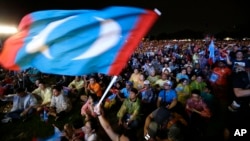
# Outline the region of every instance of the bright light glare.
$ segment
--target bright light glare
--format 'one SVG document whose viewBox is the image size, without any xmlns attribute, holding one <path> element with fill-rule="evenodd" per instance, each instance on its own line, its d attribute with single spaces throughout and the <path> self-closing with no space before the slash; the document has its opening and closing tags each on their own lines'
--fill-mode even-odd
<svg viewBox="0 0 250 141">
<path fill-rule="evenodd" d="M 17 32 L 18 31 L 16 27 L 12 26 L 10 26 L 0 25 L 0 34 L 13 34 Z"/>
</svg>

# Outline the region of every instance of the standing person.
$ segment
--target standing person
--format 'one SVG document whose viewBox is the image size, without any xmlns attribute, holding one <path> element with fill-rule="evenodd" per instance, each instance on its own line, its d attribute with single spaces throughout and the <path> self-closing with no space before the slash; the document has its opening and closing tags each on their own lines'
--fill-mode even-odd
<svg viewBox="0 0 250 141">
<path fill-rule="evenodd" d="M 230 58 L 228 54 L 226 54 L 227 60 L 226 60 L 228 65 L 231 65 L 233 70 L 235 70 L 237 65 L 239 65 L 246 68 L 249 68 L 248 60 L 244 58 L 244 55 L 242 50 L 237 50 L 235 53 L 236 57 L 235 59 L 231 58 Z"/>
<path fill-rule="evenodd" d="M 220 59 L 217 63 L 217 65 L 213 68 L 212 73 L 210 76 L 209 80 L 211 84 L 214 94 L 214 95 L 220 102 L 219 104 L 224 107 L 223 105 L 228 105 L 228 95 L 230 92 L 230 83 L 229 79 L 231 76 L 232 71 L 231 70 L 227 65 L 226 67 L 226 62 L 221 60 Z"/>
<path fill-rule="evenodd" d="M 51 101 L 50 107 L 48 113 L 48 115 L 50 115 L 54 117 L 55 117 L 55 121 L 59 120 L 60 119 L 66 115 L 72 108 L 72 106 L 70 100 L 64 95 L 62 90 L 61 87 L 57 86 L 54 86 L 52 90 L 53 94 Z"/>
<path fill-rule="evenodd" d="M 133 88 L 131 88 L 129 96 L 129 98 L 125 99 L 117 114 L 118 120 L 118 125 L 123 125 L 123 127 L 128 128 L 134 128 L 138 127 L 140 116 L 141 104 L 141 100 L 137 97 L 138 91 L 137 89 Z"/>
<path fill-rule="evenodd" d="M 1 121 L 4 123 L 11 122 L 12 120 L 16 120 L 21 119 L 24 121 L 29 117 L 31 116 L 31 115 L 34 111 L 34 107 L 36 106 L 37 102 L 36 98 L 31 94 L 26 92 L 25 91 L 23 88 L 19 88 L 16 90 L 16 94 L 12 95 L 8 97 L 1 95 L 1 100 L 8 101 L 13 101 L 13 106 L 10 112 L 6 114 L 5 118 Z"/>
<path fill-rule="evenodd" d="M 250 125 L 249 123 L 250 115 L 250 89 L 249 85 L 250 83 L 248 77 L 248 75 L 245 69 L 245 67 L 239 65 L 234 69 L 236 70 L 232 75 L 232 80 L 234 80 L 232 83 L 234 98 L 231 105 L 227 108 L 229 109 L 228 114 L 226 117 L 227 122 L 226 127 L 226 131 L 229 132 L 229 137 L 235 140 L 240 140 L 241 138 L 236 139 L 238 138 L 233 137 L 237 129 L 249 129 Z M 247 133 L 246 136 L 244 134 L 244 138 L 248 138 L 249 140 L 249 136 Z"/>
</svg>

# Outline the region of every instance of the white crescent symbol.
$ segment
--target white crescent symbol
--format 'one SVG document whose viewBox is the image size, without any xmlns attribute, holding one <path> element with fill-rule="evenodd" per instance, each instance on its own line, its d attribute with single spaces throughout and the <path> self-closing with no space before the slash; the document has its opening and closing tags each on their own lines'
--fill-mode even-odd
<svg viewBox="0 0 250 141">
<path fill-rule="evenodd" d="M 47 27 L 43 29 L 40 33 L 33 37 L 33 39 L 27 44 L 26 48 L 26 52 L 32 54 L 32 53 L 41 52 L 46 58 L 50 59 L 54 58 L 50 55 L 47 45 L 45 45 L 45 42 L 48 36 L 53 30 L 54 29 L 61 24 L 77 16 L 70 16 L 72 17 L 68 17 L 61 20 L 56 21 L 51 23 L 46 26 Z"/>
<path fill-rule="evenodd" d="M 101 22 L 101 27 L 100 32 L 98 37 L 99 37 L 89 48 L 87 51 L 80 55 L 72 59 L 73 60 L 77 60 L 84 59 L 97 56 L 108 50 L 114 46 L 119 40 L 121 31 L 121 28 L 119 24 L 113 20 L 111 19 L 105 20 L 101 18 L 97 17 L 95 17 L 97 20 Z"/>
</svg>

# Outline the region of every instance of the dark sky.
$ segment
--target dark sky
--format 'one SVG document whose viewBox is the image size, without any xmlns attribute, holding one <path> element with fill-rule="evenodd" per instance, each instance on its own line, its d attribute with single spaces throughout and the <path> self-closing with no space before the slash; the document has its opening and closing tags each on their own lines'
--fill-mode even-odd
<svg viewBox="0 0 250 141">
<path fill-rule="evenodd" d="M 17 25 L 23 16 L 31 12 L 40 10 L 53 9 L 82 9 L 86 8 L 91 9 L 100 9 L 112 5 L 137 6 L 137 7 L 153 9 L 156 8 L 160 10 L 163 13 L 149 32 L 155 35 L 163 32 L 167 33 L 171 33 L 187 29 L 190 30 L 213 33 L 224 31 L 242 30 L 246 27 L 250 26 L 250 11 L 246 0 L 212 0 L 208 1 L 200 0 L 59 0 L 61 1 L 55 0 L 0 0 L 0 23 L 12 24 Z"/>
</svg>

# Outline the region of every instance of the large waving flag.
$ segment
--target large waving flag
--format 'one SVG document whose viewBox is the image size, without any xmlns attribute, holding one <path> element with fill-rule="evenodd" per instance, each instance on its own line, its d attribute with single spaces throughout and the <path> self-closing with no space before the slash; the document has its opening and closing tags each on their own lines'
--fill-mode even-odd
<svg viewBox="0 0 250 141">
<path fill-rule="evenodd" d="M 132 7 L 110 7 L 100 10 L 56 10 L 40 11 L 28 14 L 21 21 L 19 25 L 19 32 L 6 40 L 4 44 L 3 49 L 0 55 L 0 64 L 5 68 L 11 70 L 23 70 L 32 67 L 34 67 L 45 73 L 68 75 L 80 75 L 98 72 L 110 75 L 118 75 L 122 70 L 133 52 L 137 47 L 139 43 L 154 23 L 160 14 L 160 12 L 156 10 L 155 11 Z"/>
</svg>

